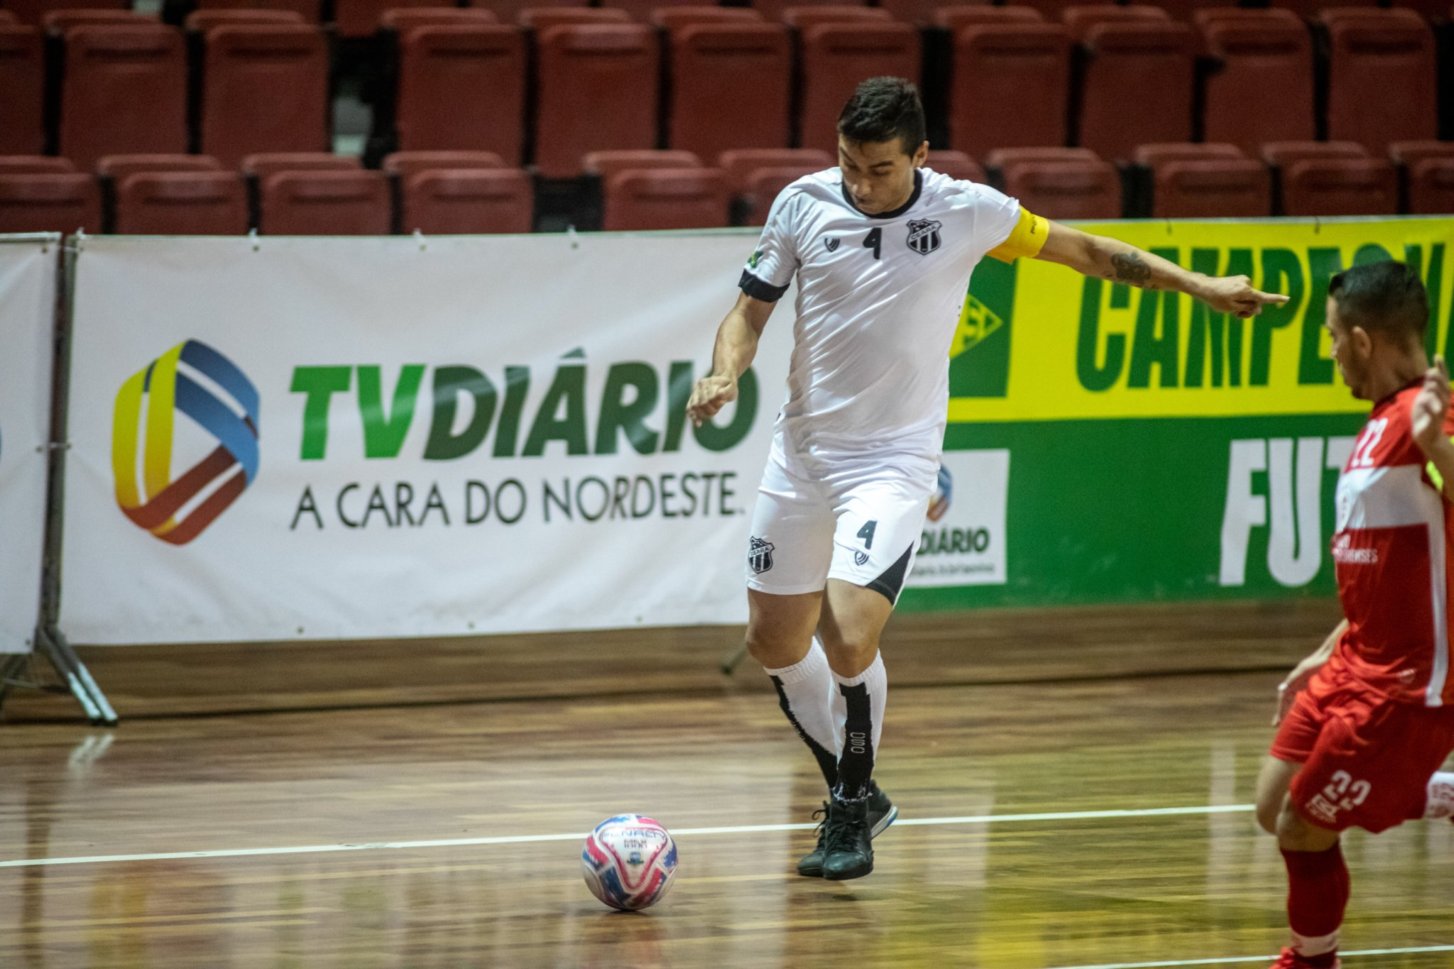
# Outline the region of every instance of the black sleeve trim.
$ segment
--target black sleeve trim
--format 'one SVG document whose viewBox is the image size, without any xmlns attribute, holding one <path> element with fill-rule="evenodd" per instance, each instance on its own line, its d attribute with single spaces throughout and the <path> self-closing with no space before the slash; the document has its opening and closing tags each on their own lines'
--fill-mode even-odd
<svg viewBox="0 0 1454 969">
<path fill-rule="evenodd" d="M 749 270 L 744 270 L 739 281 L 739 288 L 749 297 L 766 302 L 776 302 L 787 292 L 788 285 L 774 286 L 756 277 Z"/>
</svg>

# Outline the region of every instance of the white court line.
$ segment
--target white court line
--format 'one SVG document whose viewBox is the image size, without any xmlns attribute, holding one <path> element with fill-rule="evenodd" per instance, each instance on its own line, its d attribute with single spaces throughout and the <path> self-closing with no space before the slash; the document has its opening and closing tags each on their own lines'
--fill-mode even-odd
<svg viewBox="0 0 1454 969">
<path fill-rule="evenodd" d="M 1276 955 L 1212 958 L 1190 960 L 1103 964 L 1055 967 L 1055 969 L 1180 969 L 1188 967 L 1254 963 L 1264 963 L 1271 959 L 1277 959 Z M 1340 958 L 1422 954 L 1429 953 L 1454 952 L 1454 945 L 1435 945 L 1429 946 L 1341 951 Z"/>
<path fill-rule="evenodd" d="M 235 858 L 299 854 L 507 845 L 580 840 L 586 832 L 574 833 L 321 845 L 201 851 L 24 859 L 0 861 L 0 869 L 70 865 L 222 858 Z M 1252 804 L 1128 809 L 899 819 L 897 826 L 930 826 L 1137 818 L 1252 812 Z M 814 829 L 814 823 L 787 824 L 671 829 L 674 836 L 709 836 L 750 833 L 770 833 Z"/>
</svg>

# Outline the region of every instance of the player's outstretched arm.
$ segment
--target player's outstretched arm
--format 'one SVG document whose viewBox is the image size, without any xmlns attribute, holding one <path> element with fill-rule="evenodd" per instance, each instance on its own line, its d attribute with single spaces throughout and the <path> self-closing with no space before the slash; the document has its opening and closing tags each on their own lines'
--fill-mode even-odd
<svg viewBox="0 0 1454 969">
<path fill-rule="evenodd" d="M 1444 359 L 1440 356 L 1435 358 L 1434 365 L 1425 372 L 1423 383 L 1411 406 L 1412 433 L 1415 441 L 1442 478 L 1442 491 L 1449 500 L 1454 501 L 1454 446 L 1445 430 L 1451 395 L 1449 376 Z"/>
<path fill-rule="evenodd" d="M 1085 274 L 1147 289 L 1180 291 L 1201 300 L 1216 310 L 1245 318 L 1255 316 L 1266 304 L 1280 305 L 1288 301 L 1286 296 L 1262 292 L 1252 287 L 1247 276 L 1214 277 L 1186 270 L 1167 260 L 1116 239 L 1087 233 L 1050 221 L 1045 243 L 1036 258 L 1064 265 Z"/>
<path fill-rule="evenodd" d="M 736 399 L 738 378 L 752 364 L 760 336 L 776 303 L 756 299 L 741 292 L 736 303 L 719 326 L 714 347 L 712 372 L 695 383 L 686 411 L 697 427 L 715 415 L 726 404 Z"/>
</svg>

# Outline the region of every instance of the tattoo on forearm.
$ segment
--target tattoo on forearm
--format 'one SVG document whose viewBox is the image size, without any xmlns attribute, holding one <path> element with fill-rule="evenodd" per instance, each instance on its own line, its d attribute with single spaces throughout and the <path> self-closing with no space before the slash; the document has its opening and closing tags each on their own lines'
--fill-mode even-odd
<svg viewBox="0 0 1454 969">
<path fill-rule="evenodd" d="M 1114 272 L 1110 277 L 1119 282 L 1146 288 L 1153 288 L 1149 285 L 1153 271 L 1141 258 L 1139 253 L 1116 253 L 1111 256 L 1111 262 Z"/>
</svg>

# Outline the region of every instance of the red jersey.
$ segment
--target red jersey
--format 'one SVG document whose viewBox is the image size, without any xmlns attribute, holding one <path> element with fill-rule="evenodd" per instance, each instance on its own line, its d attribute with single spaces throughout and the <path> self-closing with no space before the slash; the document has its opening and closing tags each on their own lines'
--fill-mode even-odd
<svg viewBox="0 0 1454 969">
<path fill-rule="evenodd" d="M 1331 543 L 1340 600 L 1349 626 L 1322 674 L 1332 681 L 1342 672 L 1392 699 L 1435 707 L 1454 703 L 1450 672 L 1451 549 L 1454 545 L 1454 518 L 1448 502 L 1426 472 L 1427 459 L 1412 437 L 1410 410 L 1423 379 L 1379 401 L 1357 439 L 1337 486 L 1336 529 Z"/>
</svg>

